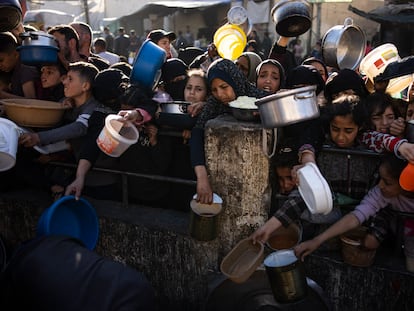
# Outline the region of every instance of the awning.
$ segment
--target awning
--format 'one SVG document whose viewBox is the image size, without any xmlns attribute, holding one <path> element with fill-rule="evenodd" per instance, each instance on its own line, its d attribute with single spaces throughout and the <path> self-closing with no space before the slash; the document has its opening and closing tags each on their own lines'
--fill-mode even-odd
<svg viewBox="0 0 414 311">
<path fill-rule="evenodd" d="M 198 1 L 165 1 L 151 2 L 145 5 L 137 11 L 129 15 L 123 16 L 123 18 L 126 17 L 133 16 L 141 18 L 147 17 L 151 14 L 155 14 L 158 16 L 166 16 L 174 13 L 178 11 L 191 10 L 202 10 L 210 7 L 224 5 L 228 5 L 232 0 L 210 1 L 206 1 L 200 0 Z"/>
<path fill-rule="evenodd" d="M 409 24 L 414 24 L 414 3 L 409 3 L 407 4 L 390 4 L 373 10 L 369 12 L 365 12 L 358 9 L 350 5 L 348 8 L 349 10 L 358 15 L 376 22 L 381 23 Z"/>
</svg>

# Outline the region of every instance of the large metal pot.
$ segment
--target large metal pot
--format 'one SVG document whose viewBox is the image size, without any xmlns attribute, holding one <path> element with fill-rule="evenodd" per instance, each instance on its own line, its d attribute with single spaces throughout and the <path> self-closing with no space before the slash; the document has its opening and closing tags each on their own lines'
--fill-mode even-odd
<svg viewBox="0 0 414 311">
<path fill-rule="evenodd" d="M 350 18 L 346 18 L 343 25 L 338 25 L 331 28 L 326 32 L 322 40 L 322 54 L 326 65 L 340 69 L 344 69 L 346 68 L 354 70 L 356 69 L 363 58 L 365 54 L 366 44 L 366 37 L 361 28 L 353 24 L 353 20 Z"/>
<path fill-rule="evenodd" d="M 18 0 L 0 0 L 0 32 L 10 31 L 17 27 L 22 21 L 22 11 L 20 3 Z"/>
<path fill-rule="evenodd" d="M 142 45 L 134 61 L 132 70 L 130 76 L 130 84 L 137 84 L 145 88 L 153 90 L 156 86 L 161 76 L 161 70 L 162 66 L 166 60 L 166 53 L 163 49 L 153 42 L 151 40 L 147 39 Z"/>
<path fill-rule="evenodd" d="M 287 37 L 296 37 L 308 31 L 311 26 L 311 7 L 307 1 L 301 0 L 281 0 L 272 8 L 271 13 L 274 22 L 276 26 L 276 32 L 282 36 Z"/>
<path fill-rule="evenodd" d="M 187 114 L 188 112 L 188 107 L 191 103 L 190 102 L 182 101 L 171 101 L 173 102 L 168 102 L 160 103 L 161 111 L 165 113 L 183 114 Z"/>
<path fill-rule="evenodd" d="M 20 53 L 20 58 L 22 63 L 32 65 L 50 63 L 56 63 L 58 58 L 58 50 L 59 52 L 58 44 L 53 35 L 51 35 L 41 31 L 35 31 L 33 32 L 24 32 L 19 35 L 22 39 L 22 44 L 17 49 Z"/>
<path fill-rule="evenodd" d="M 282 90 L 272 95 L 267 96 L 258 100 L 255 102 L 259 109 L 261 121 L 264 128 L 272 128 L 281 127 L 318 117 L 320 115 L 316 95 L 316 86 L 313 85 L 289 90 Z"/>
</svg>

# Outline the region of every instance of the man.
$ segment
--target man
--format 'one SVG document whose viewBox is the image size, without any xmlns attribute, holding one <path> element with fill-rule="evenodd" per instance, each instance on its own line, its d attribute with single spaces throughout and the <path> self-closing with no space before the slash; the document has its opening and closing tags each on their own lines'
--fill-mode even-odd
<svg viewBox="0 0 414 311">
<path fill-rule="evenodd" d="M 48 33 L 54 36 L 58 44 L 59 49 L 58 56 L 61 62 L 67 70 L 69 66 L 69 63 L 81 61 L 82 59 L 79 53 L 79 35 L 73 27 L 69 25 L 57 25 L 49 29 Z"/>
<path fill-rule="evenodd" d="M 129 36 L 125 34 L 125 30 L 123 26 L 118 29 L 118 35 L 114 40 L 114 53 L 124 57 L 128 59 L 128 52 L 130 44 L 130 40 Z"/>
<path fill-rule="evenodd" d="M 130 30 L 130 39 L 129 52 L 132 53 L 130 52 L 134 53 L 134 55 L 136 54 L 141 46 L 142 43 L 140 38 L 136 33 L 134 29 Z"/>
<path fill-rule="evenodd" d="M 120 61 L 119 55 L 107 51 L 106 42 L 104 38 L 97 38 L 94 42 L 94 50 L 97 55 L 107 60 L 110 64 L 111 65 L 116 63 Z"/>
<path fill-rule="evenodd" d="M 173 57 L 172 55 L 171 46 L 172 42 L 176 39 L 176 34 L 173 32 L 168 32 L 162 29 L 155 29 L 157 30 L 153 30 L 148 34 L 148 38 L 153 42 L 165 50 L 167 55 L 167 59 Z"/>
<path fill-rule="evenodd" d="M 104 28 L 104 38 L 106 42 L 106 50 L 109 52 L 113 52 L 114 42 L 114 37 L 110 30 L 106 25 Z"/>
<path fill-rule="evenodd" d="M 75 29 L 78 34 L 79 38 L 79 53 L 82 60 L 91 63 L 93 63 L 100 71 L 109 67 L 109 62 L 103 59 L 98 55 L 91 52 L 92 40 L 93 35 L 91 27 L 87 24 L 82 22 L 73 22 L 69 24 Z"/>
</svg>

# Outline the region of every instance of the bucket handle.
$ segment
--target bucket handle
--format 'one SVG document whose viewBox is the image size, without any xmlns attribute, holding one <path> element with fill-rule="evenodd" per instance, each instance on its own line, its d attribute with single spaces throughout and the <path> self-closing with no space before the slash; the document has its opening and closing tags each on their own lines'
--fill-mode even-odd
<svg viewBox="0 0 414 311">
<path fill-rule="evenodd" d="M 313 97 L 314 96 L 313 92 L 308 93 L 307 95 L 303 95 L 295 94 L 294 97 L 295 101 L 297 99 L 301 100 L 299 99 L 308 99 Z"/>
<path fill-rule="evenodd" d="M 277 141 L 277 128 L 273 128 L 273 132 L 272 130 L 273 136 L 273 148 L 271 154 L 269 154 L 267 139 L 267 134 L 265 129 L 263 127 L 262 132 L 262 149 L 264 153 L 269 159 L 273 157 L 276 151 Z"/>
</svg>

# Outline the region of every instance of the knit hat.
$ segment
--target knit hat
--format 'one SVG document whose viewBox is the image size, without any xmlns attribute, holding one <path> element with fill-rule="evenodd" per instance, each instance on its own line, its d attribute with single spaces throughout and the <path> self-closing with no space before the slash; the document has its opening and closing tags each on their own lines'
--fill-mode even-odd
<svg viewBox="0 0 414 311">
<path fill-rule="evenodd" d="M 338 72 L 331 75 L 326 82 L 325 89 L 325 96 L 328 101 L 330 101 L 334 98 L 337 93 L 343 92 L 347 90 L 351 90 L 355 92 L 355 94 L 361 97 L 366 97 L 369 93 L 365 87 L 365 83 L 361 76 L 353 70 L 349 69 L 343 69 Z"/>
</svg>

